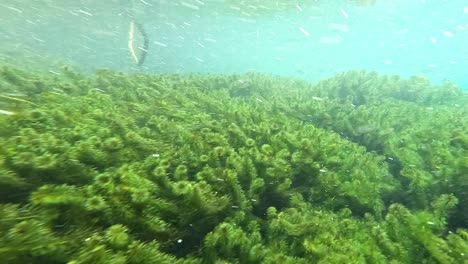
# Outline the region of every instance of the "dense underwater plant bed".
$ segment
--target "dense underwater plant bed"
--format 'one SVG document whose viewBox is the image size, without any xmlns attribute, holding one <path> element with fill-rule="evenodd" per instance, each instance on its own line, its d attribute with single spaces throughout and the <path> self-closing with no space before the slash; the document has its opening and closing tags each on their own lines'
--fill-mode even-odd
<svg viewBox="0 0 468 264">
<path fill-rule="evenodd" d="M 92 76 L 84 76 L 66 68 L 58 75 L 28 73 L 18 69 L 3 67 L 0 71 L 0 142 L 0 259 L 6 263 L 465 263 L 468 259 L 468 214 L 464 208 L 468 203 L 468 163 L 467 92 L 450 84 L 434 88 L 419 76 L 408 80 L 361 71 L 347 72 L 314 85 L 301 81 L 256 74 L 228 75 L 132 75 L 103 70 Z"/>
</svg>

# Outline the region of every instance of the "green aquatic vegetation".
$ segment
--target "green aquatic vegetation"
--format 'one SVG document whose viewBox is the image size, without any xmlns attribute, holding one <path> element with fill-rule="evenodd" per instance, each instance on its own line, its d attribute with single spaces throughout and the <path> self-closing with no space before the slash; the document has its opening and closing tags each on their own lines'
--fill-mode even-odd
<svg viewBox="0 0 468 264">
<path fill-rule="evenodd" d="M 447 83 L 437 87 L 430 86 L 425 78 L 415 77 L 407 80 L 360 71 L 351 71 L 321 82 L 315 87 L 311 87 L 303 94 L 310 93 L 320 99 L 304 105 L 292 105 L 301 120 L 338 133 L 352 141 L 364 146 L 369 150 L 386 156 L 392 174 L 400 180 L 405 194 L 400 197 L 400 201 L 415 208 L 428 208 L 430 200 L 442 193 L 456 193 L 461 205 L 466 203 L 466 194 L 462 191 L 465 181 L 462 175 L 466 168 L 464 161 L 466 154 L 466 146 L 452 143 L 461 138 L 459 133 L 466 134 L 466 109 L 467 93 L 461 89 Z M 465 214 L 459 211 L 454 218 L 458 219 L 465 218 Z"/>
<path fill-rule="evenodd" d="M 116 151 L 122 148 L 123 147 L 123 143 L 122 142 L 119 138 L 115 137 L 111 137 L 113 138 L 109 138 L 102 143 L 104 144 L 103 147 L 104 149 L 110 152 L 112 151 Z"/>
<path fill-rule="evenodd" d="M 42 185 L 39 189 L 32 193 L 31 198 L 31 204 L 35 205 L 48 206 L 68 205 L 72 205 L 81 204 L 84 200 L 83 194 L 78 188 L 74 186 L 62 185 Z"/>
<path fill-rule="evenodd" d="M 255 263 L 263 260 L 268 253 L 265 247 L 260 244 L 261 238 L 258 225 L 254 222 L 250 222 L 247 226 L 245 230 L 231 223 L 225 222 L 216 227 L 213 231 L 207 234 L 204 240 L 204 244 L 206 257 L 204 258 L 216 261 L 228 260 L 243 263 Z"/>
<path fill-rule="evenodd" d="M 0 205 L 0 256 L 2 260 L 10 263 L 33 262 L 38 259 L 45 258 L 52 262 L 63 261 L 63 256 L 61 252 L 65 251 L 69 249 L 69 242 L 61 239 L 59 234 L 55 233 L 49 222 L 51 213 L 35 209 L 31 207 L 20 207 L 19 205 L 7 204 Z"/>
<path fill-rule="evenodd" d="M 193 187 L 189 182 L 179 181 L 173 185 L 173 191 L 176 195 L 185 197 L 190 200 L 193 195 L 194 195 L 194 191 Z"/>
<path fill-rule="evenodd" d="M 177 166 L 174 173 L 174 178 L 178 181 L 180 181 L 188 179 L 188 172 L 189 174 L 188 168 L 187 166 L 182 164 L 182 165 Z"/>
<path fill-rule="evenodd" d="M 27 260 L 26 255 L 30 254 L 34 257 L 28 259 L 40 258 L 43 257 L 49 258 L 52 260 L 57 256 L 65 243 L 53 237 L 53 231 L 43 226 L 41 222 L 37 220 L 26 220 L 18 223 L 8 230 L 8 232 L 2 237 L 0 255 L 4 261 L 9 261 L 20 260 L 22 255 L 23 259 Z"/>
<path fill-rule="evenodd" d="M 25 108 L 15 108 L 15 115 L 2 115 L 0 130 L 0 258 L 13 263 L 332 263 L 415 263 L 463 263 L 467 257 L 466 204 L 467 143 L 466 94 L 447 84 L 432 89 L 426 80 L 417 77 L 407 80 L 361 71 L 347 72 L 314 85 L 299 81 L 257 74 L 231 75 L 127 75 L 105 70 L 88 77 L 66 68 L 61 76 L 49 77 L 9 68 L 2 68 L 0 80 L 14 90 L 28 95 L 27 99 L 41 107 L 18 101 Z"/>
<path fill-rule="evenodd" d="M 108 207 L 105 200 L 101 196 L 97 195 L 89 198 L 85 200 L 85 206 L 86 210 L 93 212 L 94 211 L 99 212 L 97 211 L 102 211 Z"/>
<path fill-rule="evenodd" d="M 55 154 L 45 153 L 40 156 L 36 157 L 33 161 L 34 165 L 37 169 L 44 170 L 48 170 L 53 169 L 57 167 L 57 155 Z"/>
<path fill-rule="evenodd" d="M 0 98 L 5 99 L 11 100 L 17 102 L 25 103 L 30 104 L 34 106 L 38 107 L 40 106 L 32 102 L 28 101 L 24 99 L 14 97 L 5 95 L 1 95 L 0 93 Z"/>
<path fill-rule="evenodd" d="M 127 235 L 128 230 L 125 226 L 116 224 L 118 225 L 113 225 L 106 230 L 105 232 L 105 236 L 106 240 L 109 244 L 111 246 L 118 249 L 123 248 L 129 244 L 130 240 L 128 234 Z"/>
</svg>

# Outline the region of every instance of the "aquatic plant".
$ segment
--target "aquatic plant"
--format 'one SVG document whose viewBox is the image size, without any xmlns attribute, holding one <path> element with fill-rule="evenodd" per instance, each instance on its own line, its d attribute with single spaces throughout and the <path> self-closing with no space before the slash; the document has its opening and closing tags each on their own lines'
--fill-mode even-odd
<svg viewBox="0 0 468 264">
<path fill-rule="evenodd" d="M 467 206 L 468 140 L 466 103 L 467 93 L 447 84 L 432 88 L 426 80 L 417 77 L 407 80 L 361 71 L 347 72 L 314 85 L 295 80 L 256 74 L 232 75 L 127 75 L 105 70 L 88 77 L 66 68 L 61 76 L 50 77 L 5 67 L 0 72 L 0 82 L 26 95 L 30 103 L 18 102 L 23 108 L 14 108 L 15 115 L 0 115 L 0 258 L 10 263 L 363 263 L 416 263 L 465 263 L 468 255 Z"/>
</svg>

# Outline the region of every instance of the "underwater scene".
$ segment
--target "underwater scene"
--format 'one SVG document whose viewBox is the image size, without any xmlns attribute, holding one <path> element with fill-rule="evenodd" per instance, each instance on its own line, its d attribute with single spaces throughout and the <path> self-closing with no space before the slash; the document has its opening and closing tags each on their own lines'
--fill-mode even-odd
<svg viewBox="0 0 468 264">
<path fill-rule="evenodd" d="M 0 264 L 259 264 L 354 264 L 383 263 L 468 264 L 468 4 L 467 0 L 20 0 L 0 0 Z"/>
</svg>

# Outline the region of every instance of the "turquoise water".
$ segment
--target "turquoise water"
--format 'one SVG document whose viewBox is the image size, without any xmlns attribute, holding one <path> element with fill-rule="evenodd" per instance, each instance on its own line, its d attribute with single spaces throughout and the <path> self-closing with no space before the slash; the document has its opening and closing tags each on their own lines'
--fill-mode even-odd
<svg viewBox="0 0 468 264">
<path fill-rule="evenodd" d="M 357 0 L 337 1 L 159 0 L 1 0 L 0 9 L 0 264 L 277 264 L 468 263 L 468 101 L 467 58 L 468 4 L 461 1 L 411 1 Z"/>
<path fill-rule="evenodd" d="M 253 71 L 295 77 L 315 82 L 346 70 L 359 69 L 375 70 L 384 74 L 396 74 L 404 77 L 419 75 L 426 77 L 435 85 L 448 81 L 467 89 L 468 47 L 468 5 L 466 1 L 392 0 L 378 0 L 372 5 L 359 5 L 354 1 L 215 1 L 187 0 L 183 1 L 125 0 L 96 3 L 92 1 L 56 1 L 38 0 L 29 2 L 9 0 L 0 4 L 1 37 L 0 61 L 13 62 L 22 56 L 30 58 L 36 56 L 49 62 L 53 59 L 74 65 L 78 68 L 87 71 L 104 68 L 128 71 L 189 73 L 200 72 L 233 73 Z M 127 46 L 130 15 L 142 24 L 148 38 L 149 46 L 145 63 L 140 68 L 134 65 Z"/>
</svg>

